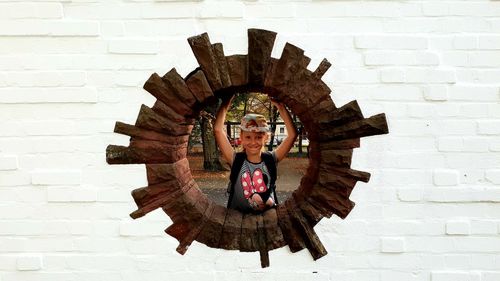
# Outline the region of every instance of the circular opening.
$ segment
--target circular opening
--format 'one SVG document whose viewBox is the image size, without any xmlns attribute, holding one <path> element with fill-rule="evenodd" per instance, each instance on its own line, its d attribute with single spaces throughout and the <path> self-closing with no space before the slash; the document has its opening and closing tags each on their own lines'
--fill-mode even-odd
<svg viewBox="0 0 500 281">
<path fill-rule="evenodd" d="M 230 167 L 222 158 L 218 149 L 211 146 L 216 140 L 206 138 L 213 137 L 212 133 L 205 131 L 210 128 L 206 123 L 213 121 L 214 109 L 209 107 L 212 112 L 203 112 L 195 124 L 189 140 L 188 157 L 192 174 L 201 190 L 214 202 L 222 206 L 226 206 L 228 201 L 227 186 L 229 181 Z M 239 125 L 243 116 L 248 113 L 257 113 L 265 116 L 270 129 L 270 133 L 262 149 L 264 151 L 274 151 L 288 134 L 286 127 L 276 107 L 272 106 L 269 96 L 263 93 L 255 92 L 235 93 L 225 121 L 226 134 L 235 152 L 242 151 Z M 308 157 L 309 142 L 305 129 L 297 116 L 291 113 L 294 124 L 299 133 L 293 146 L 288 154 L 277 166 L 276 192 L 280 202 L 285 202 L 297 188 L 306 171 L 309 162 Z M 205 154 L 207 149 L 212 151 Z M 210 157 L 214 155 L 218 157 Z"/>
</svg>

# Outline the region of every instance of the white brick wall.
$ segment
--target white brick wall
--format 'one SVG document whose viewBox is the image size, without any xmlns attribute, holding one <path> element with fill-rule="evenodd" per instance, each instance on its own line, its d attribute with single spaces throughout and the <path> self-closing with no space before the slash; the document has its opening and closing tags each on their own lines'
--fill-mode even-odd
<svg viewBox="0 0 500 281">
<path fill-rule="evenodd" d="M 1 1 L 0 6 L 0 281 L 40 280 L 121 280 L 227 280 L 498 281 L 500 277 L 500 59 L 500 1 L 489 0 L 411 1 L 325 1 L 304 0 L 198 1 L 164 0 L 111 1 L 97 0 L 73 1 Z M 131 190 L 146 184 L 144 165 L 108 166 L 105 162 L 106 144 L 126 144 L 129 138 L 112 133 L 115 120 L 133 123 L 141 103 L 151 105 L 154 99 L 142 90 L 142 85 L 152 72 L 164 73 L 174 67 L 184 76 L 197 66 L 185 38 L 207 31 L 213 42 L 223 42 L 227 54 L 247 53 L 246 30 L 251 26 L 279 32 L 272 56 L 278 57 L 286 41 L 304 49 L 312 59 L 311 70 L 325 57 L 334 64 L 323 78 L 333 90 L 332 97 L 337 105 L 357 99 L 366 116 L 382 112 L 387 114 L 390 134 L 363 139 L 361 148 L 354 151 L 353 168 L 372 172 L 369 184 L 359 183 L 350 197 L 357 205 L 345 221 L 335 218 L 322 220 L 315 228 L 330 254 L 314 262 L 306 250 L 292 255 L 286 247 L 270 252 L 271 268 L 260 269 L 258 255 L 210 249 L 195 242 L 184 257 L 175 253 L 177 241 L 162 232 L 172 221 L 158 210 L 135 222 L 127 215 L 136 208 L 130 195 Z"/>
</svg>

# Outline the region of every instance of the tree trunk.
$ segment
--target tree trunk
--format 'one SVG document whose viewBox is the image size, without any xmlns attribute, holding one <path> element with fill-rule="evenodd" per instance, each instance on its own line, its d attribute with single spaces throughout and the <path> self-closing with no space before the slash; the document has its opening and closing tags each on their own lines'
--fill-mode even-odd
<svg viewBox="0 0 500 281">
<path fill-rule="evenodd" d="M 268 151 L 272 151 L 274 142 L 275 134 L 277 126 L 276 121 L 277 123 L 278 112 L 276 107 L 272 107 L 272 105 L 271 104 L 272 109 L 268 112 L 270 112 L 271 130 L 271 134 L 269 143 L 268 147 Z"/>
<path fill-rule="evenodd" d="M 223 170 L 223 167 L 219 159 L 219 154 L 216 143 L 214 134 L 213 123 L 213 118 L 209 118 L 209 114 L 202 114 L 200 123 L 203 148 L 204 160 L 204 170 L 217 171 Z"/>
</svg>

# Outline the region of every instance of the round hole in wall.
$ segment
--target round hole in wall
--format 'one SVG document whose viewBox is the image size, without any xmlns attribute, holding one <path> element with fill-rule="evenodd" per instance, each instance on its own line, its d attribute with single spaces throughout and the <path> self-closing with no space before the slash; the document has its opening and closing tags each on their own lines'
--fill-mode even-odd
<svg viewBox="0 0 500 281">
<path fill-rule="evenodd" d="M 287 245 L 293 253 L 307 247 L 314 260 L 328 254 L 315 232 L 314 227 L 322 218 L 334 215 L 345 218 L 355 205 L 348 198 L 357 181 L 369 181 L 369 173 L 351 169 L 352 150 L 359 146 L 359 139 L 364 136 L 388 133 L 385 115 L 379 114 L 365 119 L 355 100 L 337 108 L 330 96 L 331 89 L 320 79 L 331 64 L 324 59 L 314 72 L 307 69 L 310 60 L 299 47 L 287 43 L 279 59 L 270 57 L 277 33 L 259 29 L 248 29 L 248 54 L 225 56 L 221 43 L 211 44 L 207 33 L 188 38 L 188 42 L 200 66 L 183 79 L 174 68 L 161 77 L 155 73 L 145 82 L 144 89 L 158 99 L 152 107 L 142 106 L 135 125 L 116 122 L 115 132 L 131 136 L 129 147 L 109 145 L 106 152 L 107 162 L 111 164 L 146 164 L 148 186 L 135 189 L 131 193 L 139 209 L 131 213 L 132 218 L 138 218 L 161 207 L 174 223 L 164 231 L 179 241 L 178 252 L 184 254 L 191 243 L 195 240 L 211 247 L 248 252 L 259 251 L 262 267 L 269 266 L 269 251 Z M 262 92 L 282 102 L 301 120 L 309 140 L 309 164 L 297 190 L 276 208 L 257 215 L 241 213 L 216 204 L 201 191 L 193 178 L 187 157 L 189 137 L 195 124 L 203 109 L 216 103 L 219 98 L 226 98 L 236 92 Z"/>
</svg>

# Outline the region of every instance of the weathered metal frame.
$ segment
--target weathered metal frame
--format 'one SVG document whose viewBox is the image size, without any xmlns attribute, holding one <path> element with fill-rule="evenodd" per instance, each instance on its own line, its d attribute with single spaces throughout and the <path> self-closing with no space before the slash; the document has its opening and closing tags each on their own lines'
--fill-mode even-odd
<svg viewBox="0 0 500 281">
<path fill-rule="evenodd" d="M 157 99 L 152 109 L 142 104 L 135 126 L 117 122 L 114 131 L 131 137 L 129 147 L 109 145 L 105 151 L 108 164 L 146 164 L 148 186 L 133 190 L 132 195 L 139 209 L 129 215 L 135 219 L 161 207 L 174 223 L 164 231 L 179 241 L 178 252 L 184 254 L 191 243 L 195 240 L 210 247 L 247 252 L 260 251 L 262 268 L 270 265 L 268 251 L 288 245 L 292 253 L 307 248 L 315 260 L 327 254 L 313 227 L 323 218 L 334 214 L 345 219 L 355 204 L 348 198 L 357 181 L 369 182 L 370 174 L 350 168 L 353 149 L 360 146 L 359 138 L 365 136 L 389 133 L 385 115 L 379 114 L 365 119 L 356 101 L 349 102 L 340 108 L 336 107 L 330 96 L 331 91 L 321 78 L 331 65 L 325 58 L 313 73 L 306 68 L 310 61 L 299 48 L 287 42 L 279 59 L 272 58 L 271 53 L 276 36 L 275 32 L 258 29 L 248 29 L 248 55 L 224 55 L 222 43 L 211 44 L 207 32 L 187 39 L 200 66 L 183 79 L 174 68 L 162 77 L 154 72 L 143 87 Z M 285 103 L 302 122 L 310 140 L 309 166 L 297 189 L 290 198 L 276 208 L 267 211 L 260 215 L 244 214 L 215 204 L 199 189 L 191 174 L 187 158 L 187 144 L 195 119 L 203 108 L 218 98 L 225 98 L 240 91 L 259 91 Z"/>
</svg>

